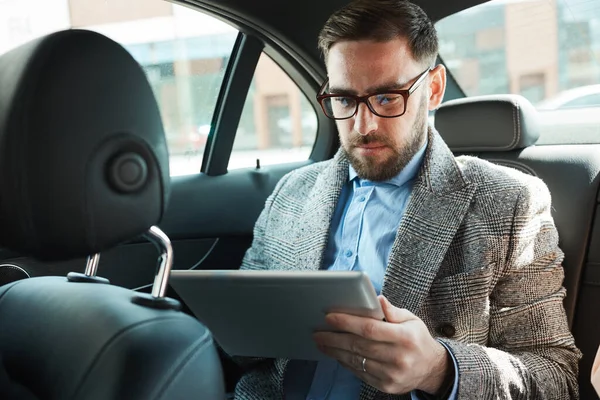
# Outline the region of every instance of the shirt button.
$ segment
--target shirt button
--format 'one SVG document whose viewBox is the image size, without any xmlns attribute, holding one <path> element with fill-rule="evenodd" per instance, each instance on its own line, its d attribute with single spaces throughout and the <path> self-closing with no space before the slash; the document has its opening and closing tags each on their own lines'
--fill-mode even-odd
<svg viewBox="0 0 600 400">
<path fill-rule="evenodd" d="M 345 254 L 346 257 L 352 257 L 353 253 L 351 250 L 347 250 Z"/>
<path fill-rule="evenodd" d="M 363 196 L 359 198 L 358 201 L 360 202 L 364 202 L 366 199 L 367 198 Z"/>
</svg>

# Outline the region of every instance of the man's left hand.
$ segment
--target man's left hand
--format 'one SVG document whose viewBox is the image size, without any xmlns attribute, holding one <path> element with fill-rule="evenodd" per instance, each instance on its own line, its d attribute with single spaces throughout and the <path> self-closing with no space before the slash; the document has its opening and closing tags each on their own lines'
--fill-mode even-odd
<svg viewBox="0 0 600 400">
<path fill-rule="evenodd" d="M 363 381 L 383 392 L 391 394 L 404 394 L 416 389 L 432 394 L 437 394 L 448 377 L 451 370 L 452 361 L 445 347 L 432 337 L 423 321 L 407 310 L 394 307 L 383 295 L 379 297 L 386 321 L 380 321 L 372 318 L 333 313 L 326 315 L 327 324 L 345 333 L 320 332 L 314 333 L 314 338 L 321 351 L 338 361 Z"/>
</svg>

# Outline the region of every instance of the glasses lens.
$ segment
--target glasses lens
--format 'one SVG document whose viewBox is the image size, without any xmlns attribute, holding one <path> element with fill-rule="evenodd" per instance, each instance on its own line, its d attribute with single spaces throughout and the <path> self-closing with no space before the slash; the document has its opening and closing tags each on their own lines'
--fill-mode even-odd
<svg viewBox="0 0 600 400">
<path fill-rule="evenodd" d="M 336 119 L 340 119 L 349 118 L 353 116 L 356 110 L 356 100 L 352 98 L 344 96 L 335 96 L 331 97 L 328 97 L 323 100 L 323 106 L 325 113 L 328 117 Z"/>
<path fill-rule="evenodd" d="M 405 112 L 405 99 L 402 95 L 395 93 L 386 93 L 384 94 L 379 94 L 371 96 L 368 99 L 369 103 L 376 114 L 386 117 L 393 117 L 401 115 Z"/>
</svg>

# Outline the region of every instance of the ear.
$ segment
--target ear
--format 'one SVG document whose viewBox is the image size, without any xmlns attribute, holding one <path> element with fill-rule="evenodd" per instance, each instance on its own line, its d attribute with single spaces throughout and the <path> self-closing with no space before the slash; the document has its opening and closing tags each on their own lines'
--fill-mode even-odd
<svg viewBox="0 0 600 400">
<path fill-rule="evenodd" d="M 446 85 L 446 69 L 442 64 L 438 64 L 435 68 L 433 68 L 430 74 L 430 79 L 429 90 L 430 94 L 429 101 L 429 110 L 432 111 L 438 108 L 443 101 Z"/>
</svg>

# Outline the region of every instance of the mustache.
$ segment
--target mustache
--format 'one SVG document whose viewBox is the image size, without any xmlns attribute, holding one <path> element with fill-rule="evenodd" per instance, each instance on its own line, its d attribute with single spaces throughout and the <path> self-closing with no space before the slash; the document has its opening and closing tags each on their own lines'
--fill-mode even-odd
<svg viewBox="0 0 600 400">
<path fill-rule="evenodd" d="M 388 141 L 387 137 L 385 135 L 381 135 L 370 134 L 365 136 L 357 134 L 350 138 L 350 145 L 354 146 L 354 147 L 358 146 L 371 144 L 376 143 L 384 145 L 392 145 Z"/>
</svg>

